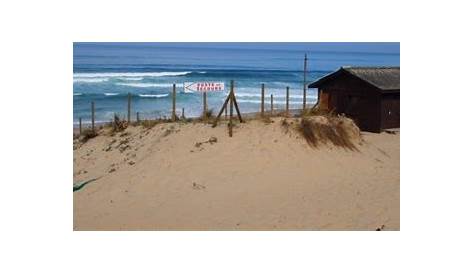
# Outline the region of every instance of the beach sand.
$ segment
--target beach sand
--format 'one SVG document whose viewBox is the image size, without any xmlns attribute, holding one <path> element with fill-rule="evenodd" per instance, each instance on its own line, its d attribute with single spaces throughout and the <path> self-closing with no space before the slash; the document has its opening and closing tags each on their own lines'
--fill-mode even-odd
<svg viewBox="0 0 474 274">
<path fill-rule="evenodd" d="M 370 230 L 400 230 L 400 133 L 362 133 L 363 142 L 357 145 L 360 151 L 353 151 L 327 145 L 316 149 L 310 147 L 303 138 L 293 131 L 285 133 L 281 126 L 280 118 L 273 118 L 274 123 L 265 123 L 256 119 L 234 127 L 234 136 L 230 138 L 224 121 L 215 128 L 202 123 L 173 123 L 159 124 L 149 130 L 139 126 L 131 127 L 113 136 L 102 134 L 74 149 L 74 183 L 99 177 L 74 193 L 74 230 Z"/>
</svg>

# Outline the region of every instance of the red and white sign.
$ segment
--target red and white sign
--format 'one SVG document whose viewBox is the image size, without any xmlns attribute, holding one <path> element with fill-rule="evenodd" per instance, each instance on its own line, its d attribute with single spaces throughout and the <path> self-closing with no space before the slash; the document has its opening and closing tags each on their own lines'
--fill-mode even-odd
<svg viewBox="0 0 474 274">
<path fill-rule="evenodd" d="M 224 91 L 225 85 L 224 87 L 224 82 L 187 82 L 185 83 L 184 84 L 184 91 L 187 92 L 219 92 Z"/>
</svg>

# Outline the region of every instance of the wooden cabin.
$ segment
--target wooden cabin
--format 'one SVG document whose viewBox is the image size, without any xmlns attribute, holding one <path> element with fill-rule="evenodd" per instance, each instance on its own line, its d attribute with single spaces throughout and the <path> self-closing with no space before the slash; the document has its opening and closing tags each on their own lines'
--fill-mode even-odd
<svg viewBox="0 0 474 274">
<path fill-rule="evenodd" d="M 334 111 L 335 113 L 344 114 L 353 119 L 362 130 L 373 132 L 380 132 L 385 129 L 400 127 L 400 67 L 343 67 L 335 72 L 325 76 L 310 84 L 308 88 L 318 88 L 318 107 L 324 110 Z"/>
</svg>

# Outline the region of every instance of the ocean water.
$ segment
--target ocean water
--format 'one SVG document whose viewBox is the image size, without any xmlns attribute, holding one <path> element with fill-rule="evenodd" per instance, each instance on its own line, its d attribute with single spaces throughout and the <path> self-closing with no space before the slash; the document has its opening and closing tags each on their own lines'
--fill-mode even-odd
<svg viewBox="0 0 474 274">
<path fill-rule="evenodd" d="M 84 124 L 90 121 L 90 102 L 95 101 L 97 123 L 110 121 L 115 113 L 122 117 L 126 116 L 128 92 L 132 94 L 132 118 L 138 111 L 142 120 L 170 116 L 172 83 L 177 84 L 177 110 L 184 108 L 186 117 L 196 117 L 202 113 L 202 93 L 184 92 L 184 82 L 209 81 L 225 82 L 226 92 L 207 93 L 208 108 L 217 112 L 224 101 L 230 86 L 230 80 L 234 80 L 236 97 L 242 112 L 255 112 L 260 110 L 261 83 L 265 84 L 267 109 L 270 105 L 270 94 L 274 95 L 274 109 L 285 109 L 285 100 L 286 86 L 290 87 L 290 108 L 297 109 L 302 107 L 304 53 L 308 55 L 307 84 L 343 66 L 400 66 L 399 43 L 74 43 L 73 66 L 73 96 L 74 124 L 81 116 Z M 317 100 L 317 90 L 308 89 L 307 104 L 312 106 Z"/>
</svg>

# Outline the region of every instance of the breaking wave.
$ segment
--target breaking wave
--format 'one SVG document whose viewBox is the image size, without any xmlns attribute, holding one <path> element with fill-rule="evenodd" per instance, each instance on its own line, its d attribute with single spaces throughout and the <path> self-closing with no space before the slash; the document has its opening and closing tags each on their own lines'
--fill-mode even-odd
<svg viewBox="0 0 474 274">
<path fill-rule="evenodd" d="M 174 85 L 171 83 L 116 83 L 116 85 L 124 86 L 137 87 L 141 87 L 145 88 L 150 87 L 171 87 Z"/>
<path fill-rule="evenodd" d="M 155 77 L 178 76 L 183 76 L 192 73 L 191 71 L 185 71 L 181 72 L 108 72 L 86 73 L 74 73 L 74 77 L 83 78 L 87 78 L 108 77 L 137 77 L 135 78 L 142 77 Z"/>
<path fill-rule="evenodd" d="M 169 96 L 169 94 L 139 94 L 139 97 L 152 98 L 161 98 Z"/>
<path fill-rule="evenodd" d="M 123 80 L 130 81 L 139 81 L 143 80 L 143 77 L 121 77 L 117 79 Z"/>
<path fill-rule="evenodd" d="M 85 78 L 77 78 L 72 80 L 74 81 L 72 82 L 81 82 L 90 83 L 103 82 L 108 81 L 108 78 L 91 78 L 93 79 Z"/>
</svg>

